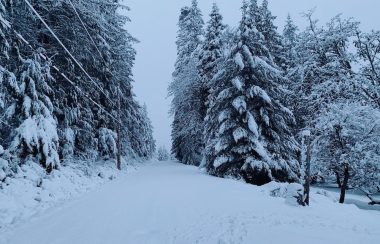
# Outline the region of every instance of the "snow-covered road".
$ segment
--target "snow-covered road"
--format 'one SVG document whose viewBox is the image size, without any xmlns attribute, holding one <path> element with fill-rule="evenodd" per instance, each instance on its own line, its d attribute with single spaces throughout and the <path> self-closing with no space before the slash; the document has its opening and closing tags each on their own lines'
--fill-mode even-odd
<svg viewBox="0 0 380 244">
<path fill-rule="evenodd" d="M 261 188 L 230 180 L 214 178 L 203 174 L 196 168 L 168 162 L 150 164 L 137 171 L 124 176 L 60 208 L 53 209 L 31 220 L 16 227 L 10 232 L 4 233 L 6 244 L 175 244 L 216 244 L 293 243 L 323 243 L 368 244 L 378 243 L 380 239 L 380 212 L 359 210 L 355 206 L 335 204 L 325 197 L 315 195 L 311 207 L 305 208 L 286 205 L 284 199 L 271 197 Z"/>
</svg>

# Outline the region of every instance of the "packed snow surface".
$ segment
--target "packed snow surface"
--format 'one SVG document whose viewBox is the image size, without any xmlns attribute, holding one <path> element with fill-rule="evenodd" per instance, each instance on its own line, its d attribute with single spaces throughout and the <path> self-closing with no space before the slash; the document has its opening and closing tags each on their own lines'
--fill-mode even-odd
<svg viewBox="0 0 380 244">
<path fill-rule="evenodd" d="M 140 244 L 193 244 L 197 243 L 216 244 L 290 243 L 294 244 L 301 243 L 318 244 L 323 243 L 368 244 L 378 243 L 380 236 L 379 220 L 380 212 L 360 210 L 355 205 L 342 205 L 335 203 L 328 197 L 314 192 L 310 207 L 302 207 L 290 204 L 288 199 L 270 193 L 276 186 L 276 182 L 262 187 L 258 187 L 232 180 L 215 178 L 204 174 L 194 167 L 169 162 L 165 163 L 153 163 L 129 174 L 123 175 L 92 192 L 59 208 L 54 208 L 4 233 L 0 232 L 2 243 L 13 244 Z"/>
</svg>

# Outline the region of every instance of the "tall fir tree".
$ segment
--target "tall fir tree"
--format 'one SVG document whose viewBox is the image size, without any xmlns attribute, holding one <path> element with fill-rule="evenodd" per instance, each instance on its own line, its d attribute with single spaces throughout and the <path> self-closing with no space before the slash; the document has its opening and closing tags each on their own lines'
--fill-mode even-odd
<svg viewBox="0 0 380 244">
<path fill-rule="evenodd" d="M 291 14 L 288 14 L 285 25 L 283 31 L 283 35 L 282 35 L 284 51 L 285 65 L 285 70 L 288 71 L 292 68 L 294 68 L 297 64 L 297 52 L 296 48 L 298 39 L 298 32 L 297 34 L 298 29 L 290 15 Z"/>
<path fill-rule="evenodd" d="M 216 134 L 215 122 L 217 119 L 213 113 L 213 108 L 217 94 L 215 94 L 218 84 L 213 84 L 213 78 L 218 72 L 218 65 L 223 57 L 224 46 L 223 37 L 225 27 L 222 22 L 223 18 L 219 12 L 219 8 L 214 3 L 206 31 L 206 37 L 200 54 L 198 67 L 200 76 L 201 76 L 203 85 L 204 85 L 208 95 L 204 103 L 207 109 L 205 115 L 203 137 L 205 146 L 204 153 L 204 157 L 202 163 L 202 167 L 208 164 L 207 159 L 211 158 L 215 154 L 214 143 Z"/>
<path fill-rule="evenodd" d="M 299 148 L 292 134 L 291 127 L 294 122 L 293 114 L 280 103 L 281 90 L 278 84 L 281 80 L 282 75 L 272 58 L 263 35 L 260 30 L 257 18 L 259 8 L 256 1 L 251 1 L 250 5 L 244 2 L 242 19 L 240 25 L 240 38 L 239 42 L 227 58 L 222 67 L 222 71 L 215 76 L 214 83 L 219 84 L 213 112 L 218 120 L 216 125 L 217 137 L 214 147 L 216 154 L 207 160 L 207 169 L 212 174 L 223 177 L 230 176 L 244 179 L 249 183 L 261 185 L 273 180 L 284 181 L 297 181 L 300 173 L 298 158 Z"/>
<path fill-rule="evenodd" d="M 205 111 L 204 99 L 206 96 L 203 84 L 197 68 L 199 52 L 201 46 L 204 33 L 203 27 L 204 23 L 202 17 L 197 1 L 193 0 L 191 7 L 186 7 L 182 8 L 178 24 L 179 28 L 177 40 L 177 61 L 175 67 L 175 71 L 173 74 L 173 81 L 170 85 L 169 89 L 169 93 L 173 98 L 171 112 L 174 117 L 174 121 L 172 125 L 172 152 L 179 161 L 186 164 L 198 165 L 201 163 L 204 144 L 203 143 L 202 133 L 198 133 L 203 130 L 203 123 Z"/>
<path fill-rule="evenodd" d="M 257 29 L 261 32 L 264 37 L 265 43 L 276 65 L 283 69 L 285 68 L 286 63 L 286 59 L 284 56 L 284 51 L 283 41 L 280 35 L 277 30 L 277 26 L 275 26 L 274 22 L 276 18 L 270 11 L 269 6 L 268 0 L 263 0 L 262 4 L 259 8 L 259 13 L 261 22 L 257 22 Z"/>
</svg>

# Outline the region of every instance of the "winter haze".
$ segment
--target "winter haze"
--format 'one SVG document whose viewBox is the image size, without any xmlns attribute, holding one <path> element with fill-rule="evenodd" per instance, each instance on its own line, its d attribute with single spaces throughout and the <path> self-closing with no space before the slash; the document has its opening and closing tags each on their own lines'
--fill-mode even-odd
<svg viewBox="0 0 380 244">
<path fill-rule="evenodd" d="M 163 145 L 170 148 L 170 130 L 171 119 L 168 113 L 170 106 L 170 101 L 167 97 L 167 88 L 172 79 L 171 73 L 174 69 L 174 65 L 176 57 L 176 49 L 175 42 L 179 12 L 182 6 L 190 5 L 191 0 L 167 0 L 163 1 L 149 0 L 131 0 L 125 1 L 132 10 L 128 13 L 132 21 L 128 26 L 129 31 L 141 42 L 136 46 L 137 52 L 137 57 L 134 69 L 135 86 L 134 90 L 139 100 L 147 104 L 150 117 L 153 123 L 155 136 L 158 146 Z M 277 18 L 276 22 L 280 31 L 289 12 L 297 24 L 301 28 L 307 24 L 301 14 L 316 7 L 315 17 L 319 19 L 322 25 L 337 14 L 341 14 L 345 17 L 352 17 L 361 22 L 361 28 L 365 30 L 378 29 L 380 18 L 378 11 L 380 7 L 380 1 L 376 0 L 297 0 L 269 0 L 270 8 Z M 241 16 L 241 0 L 200 0 L 199 3 L 206 21 L 213 2 L 217 3 L 224 18 L 224 23 L 233 26 L 237 25 Z"/>
</svg>

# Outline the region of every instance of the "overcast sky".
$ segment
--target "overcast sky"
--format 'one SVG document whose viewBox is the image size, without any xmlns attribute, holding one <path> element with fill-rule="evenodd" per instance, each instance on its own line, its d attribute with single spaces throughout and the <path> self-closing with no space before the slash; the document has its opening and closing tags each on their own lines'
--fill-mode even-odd
<svg viewBox="0 0 380 244">
<path fill-rule="evenodd" d="M 190 4 L 191 0 L 126 0 L 127 5 L 132 8 L 128 15 L 133 21 L 126 27 L 141 42 L 136 45 L 137 53 L 137 58 L 134 70 L 135 85 L 134 90 L 139 101 L 147 105 L 149 114 L 154 126 L 154 134 L 158 146 L 163 145 L 170 149 L 170 130 L 171 119 L 168 114 L 170 99 L 167 99 L 167 88 L 171 78 L 176 58 L 176 48 L 175 43 L 177 28 L 177 24 L 180 8 Z M 306 23 L 300 13 L 316 7 L 315 17 L 324 23 L 341 12 L 344 17 L 353 17 L 360 21 L 363 30 L 380 29 L 380 0 L 269 0 L 270 8 L 277 18 L 276 23 L 281 29 L 287 14 L 291 14 L 298 26 L 305 27 Z M 224 17 L 224 23 L 235 27 L 241 16 L 240 10 L 241 0 L 198 0 L 206 22 L 213 2 L 217 2 Z"/>
</svg>

